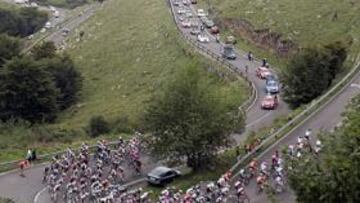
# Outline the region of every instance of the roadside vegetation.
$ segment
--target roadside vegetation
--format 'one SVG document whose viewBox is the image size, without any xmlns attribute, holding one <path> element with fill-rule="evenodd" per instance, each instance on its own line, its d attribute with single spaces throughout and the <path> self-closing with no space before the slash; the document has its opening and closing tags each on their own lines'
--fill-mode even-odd
<svg viewBox="0 0 360 203">
<path fill-rule="evenodd" d="M 213 64 L 196 54 L 181 40 L 168 12 L 165 2 L 152 2 L 140 0 L 133 1 L 117 0 L 108 0 L 95 16 L 71 34 L 67 42 L 68 48 L 68 55 L 62 55 L 52 58 L 51 45 L 45 43 L 43 48 L 28 56 L 37 63 L 47 63 L 41 66 L 46 72 L 66 60 L 74 59 L 74 68 L 82 76 L 83 82 L 75 100 L 69 100 L 70 104 L 64 108 L 59 107 L 55 117 L 50 124 L 45 124 L 41 121 L 9 120 L 0 124 L 1 153 L 0 157 L 1 161 L 23 158 L 25 148 L 36 148 L 39 154 L 51 151 L 56 151 L 68 146 L 77 146 L 84 140 L 91 144 L 95 139 L 116 137 L 120 134 L 126 137 L 132 134 L 134 129 L 142 129 L 140 122 L 147 105 L 151 102 L 154 94 L 168 81 L 173 79 L 174 74 L 186 67 L 195 64 L 199 70 L 201 78 L 206 78 L 220 97 L 224 99 L 231 108 L 237 108 L 245 100 L 248 93 L 244 82 L 233 77 L 220 78 L 217 74 L 221 71 L 218 64 Z M 52 82 L 60 85 L 72 75 L 60 74 L 60 79 Z M 69 98 L 66 96 L 60 97 L 57 93 L 56 101 Z M 39 59 L 45 54 L 49 54 L 48 59 Z M 79 38 L 81 31 L 84 35 Z M 50 73 L 59 75 L 55 71 Z"/>
<path fill-rule="evenodd" d="M 14 203 L 14 201 L 10 199 L 6 198 L 1 198 L 0 196 L 0 203 Z"/>
<path fill-rule="evenodd" d="M 295 108 L 308 103 L 322 94 L 332 85 L 332 81 L 336 78 L 337 74 L 344 70 L 344 63 L 347 57 L 348 53 L 347 47 L 349 46 L 349 43 L 343 41 L 339 41 L 322 47 L 318 46 L 302 50 L 290 60 L 288 67 L 283 72 L 282 78 L 284 86 L 284 100 L 289 103 L 291 107 Z"/>
<path fill-rule="evenodd" d="M 344 113 L 344 120 L 343 125 L 332 133 L 321 133 L 319 136 L 323 146 L 319 155 L 310 152 L 305 154 L 298 159 L 286 161 L 288 163 L 287 172 L 289 178 L 289 182 L 297 197 L 297 201 L 306 203 L 315 202 L 359 202 L 360 198 L 358 193 L 360 184 L 359 167 L 360 169 L 359 141 L 360 125 L 359 127 L 360 117 L 360 95 L 357 95 L 352 101 Z M 291 166 L 291 170 L 288 169 Z"/>
<path fill-rule="evenodd" d="M 95 1 L 93 0 L 36 0 L 36 2 L 42 5 L 51 5 L 57 7 L 69 8 L 71 9 L 85 4 L 91 2 Z"/>
<path fill-rule="evenodd" d="M 0 4 L 0 33 L 11 35 L 9 36 L 24 37 L 30 35 L 40 30 L 48 20 L 48 14 L 35 8 L 28 8 L 24 7 L 20 8 L 9 6 L 1 6 L 4 4 Z"/>
<path fill-rule="evenodd" d="M 230 134 L 235 130 L 242 130 L 244 126 L 244 120 L 243 116 L 236 107 L 230 104 L 214 91 L 213 84 L 206 78 L 201 77 L 201 73 L 196 66 L 189 66 L 177 75 L 167 86 L 161 94 L 156 95 L 146 112 L 144 116 L 144 124 L 146 131 L 150 133 L 150 143 L 153 154 L 157 155 L 161 159 L 170 159 L 173 161 L 180 161 L 180 158 L 185 159 L 187 166 L 196 171 L 202 169 L 207 168 L 215 158 L 219 149 L 230 145 Z"/>
<path fill-rule="evenodd" d="M 282 0 L 273 1 L 261 0 L 252 1 L 242 0 L 199 0 L 200 6 L 211 11 L 216 22 L 225 30 L 224 35 L 231 34 L 238 37 L 238 46 L 246 51 L 251 50 L 259 57 L 268 57 L 270 64 L 280 66 L 277 68 L 285 68 L 286 61 L 289 55 L 298 49 L 331 43 L 341 38 L 348 38 L 353 39 L 354 43 L 350 48 L 350 53 L 356 53 L 360 47 L 359 39 L 360 33 L 360 28 L 358 19 L 360 18 L 360 2 L 356 1 L 319 0 L 306 0 L 302 1 Z"/>
</svg>

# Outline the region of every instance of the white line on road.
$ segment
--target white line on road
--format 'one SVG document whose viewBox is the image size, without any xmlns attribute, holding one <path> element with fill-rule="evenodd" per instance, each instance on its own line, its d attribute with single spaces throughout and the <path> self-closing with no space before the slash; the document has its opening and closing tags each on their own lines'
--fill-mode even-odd
<svg viewBox="0 0 360 203">
<path fill-rule="evenodd" d="M 45 191 L 47 190 L 45 189 L 49 188 L 47 186 L 45 187 L 36 194 L 34 198 L 34 202 L 33 200 L 34 203 L 38 203 L 38 200 L 41 194 Z"/>
<path fill-rule="evenodd" d="M 349 86 L 354 87 L 360 89 L 360 84 L 353 83 Z"/>
<path fill-rule="evenodd" d="M 273 113 L 271 111 L 267 113 L 261 117 L 250 123 L 246 125 L 246 128 L 248 128 L 256 124 L 257 123 L 258 123 L 264 119 L 265 118 L 271 115 Z"/>
</svg>

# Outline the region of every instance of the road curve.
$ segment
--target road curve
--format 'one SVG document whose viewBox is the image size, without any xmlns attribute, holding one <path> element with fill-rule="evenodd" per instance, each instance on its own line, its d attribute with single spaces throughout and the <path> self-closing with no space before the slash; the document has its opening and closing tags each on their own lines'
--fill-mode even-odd
<svg viewBox="0 0 360 203">
<path fill-rule="evenodd" d="M 35 195 L 39 192 L 44 191 L 44 185 L 41 184 L 41 178 L 44 166 L 43 164 L 38 166 L 35 166 L 29 169 L 25 172 L 26 178 L 20 177 L 17 171 L 14 171 L 0 175 L 0 196 L 12 198 L 17 202 L 33 202 L 34 197 L 37 197 L 38 202 L 49 202 L 48 196 L 47 192 L 39 193 L 41 195 Z M 264 87 L 264 82 L 255 76 L 255 68 L 260 65 L 256 62 L 249 62 L 244 56 L 238 55 L 236 60 L 229 62 L 237 68 L 237 69 L 245 74 L 245 65 L 248 65 L 249 69 L 247 75 L 248 79 L 253 82 L 258 94 L 257 99 L 252 107 L 248 110 L 246 122 L 247 126 L 246 131 L 255 130 L 266 125 L 270 125 L 274 119 L 280 116 L 289 113 L 289 109 L 285 103 L 281 102 L 278 109 L 274 111 L 266 111 L 261 109 L 260 106 L 261 99 L 265 96 Z M 75 29 L 80 24 L 90 17 L 94 10 L 90 9 L 88 14 L 86 13 L 74 19 L 67 23 L 71 29 Z M 222 44 L 216 43 L 213 37 L 210 42 L 204 45 L 207 49 L 217 55 L 221 55 L 221 51 Z M 145 173 L 161 163 L 154 161 L 148 156 L 143 156 L 142 158 Z M 59 30 L 48 36 L 47 40 L 55 41 L 57 45 L 62 42 L 63 37 L 61 34 L 61 30 Z M 192 37 L 196 40 L 197 39 L 190 35 L 190 30 L 182 29 L 175 15 L 175 21 L 181 32 L 185 35 Z M 245 137 L 234 133 L 234 137 L 239 142 Z M 140 177 L 133 177 L 130 174 L 128 180 L 133 180 Z M 174 9 L 172 5 L 170 9 Z"/>
</svg>

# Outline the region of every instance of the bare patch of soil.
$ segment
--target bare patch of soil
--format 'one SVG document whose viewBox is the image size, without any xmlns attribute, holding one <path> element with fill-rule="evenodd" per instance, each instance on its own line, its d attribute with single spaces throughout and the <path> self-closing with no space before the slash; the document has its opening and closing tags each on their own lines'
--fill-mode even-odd
<svg viewBox="0 0 360 203">
<path fill-rule="evenodd" d="M 268 50 L 273 52 L 280 56 L 288 56 L 294 54 L 298 49 L 298 45 L 292 41 L 284 38 L 281 33 L 273 32 L 268 28 L 258 29 L 248 21 L 244 19 L 225 18 L 223 19 L 216 18 L 215 20 L 217 25 L 221 25 L 222 29 L 226 28 L 232 31 L 232 32 L 260 48 Z"/>
</svg>

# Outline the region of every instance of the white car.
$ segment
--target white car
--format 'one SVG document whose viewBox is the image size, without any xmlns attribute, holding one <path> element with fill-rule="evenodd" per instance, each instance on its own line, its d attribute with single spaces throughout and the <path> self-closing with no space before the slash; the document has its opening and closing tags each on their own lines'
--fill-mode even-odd
<svg viewBox="0 0 360 203">
<path fill-rule="evenodd" d="M 200 17 L 206 17 L 207 15 L 203 9 L 198 9 L 197 12 L 197 16 Z"/>
<path fill-rule="evenodd" d="M 180 6 L 180 2 L 177 0 L 176 1 L 175 0 L 173 4 L 175 5 L 173 6 Z"/>
<path fill-rule="evenodd" d="M 198 41 L 202 43 L 208 43 L 210 40 L 208 36 L 204 34 L 199 34 L 197 38 Z"/>
<path fill-rule="evenodd" d="M 29 4 L 31 5 L 29 6 L 36 8 L 38 7 L 38 4 L 34 2 L 33 2 Z"/>
<path fill-rule="evenodd" d="M 177 10 L 177 13 L 180 14 L 185 14 L 186 10 L 182 8 L 181 8 Z"/>
<path fill-rule="evenodd" d="M 55 10 L 54 14 L 53 14 L 55 18 L 59 18 L 60 14 L 59 11 Z"/>
<path fill-rule="evenodd" d="M 190 5 L 190 2 L 187 0 L 183 0 L 182 2 L 184 6 L 186 6 Z"/>
<path fill-rule="evenodd" d="M 188 18 L 192 18 L 193 16 L 192 12 L 189 10 L 185 13 L 185 16 Z"/>
<path fill-rule="evenodd" d="M 55 12 L 56 10 L 56 8 L 52 6 L 49 6 L 50 11 Z"/>
<path fill-rule="evenodd" d="M 47 29 L 50 29 L 51 27 L 51 23 L 50 22 L 46 22 L 45 26 L 43 26 Z"/>
</svg>

